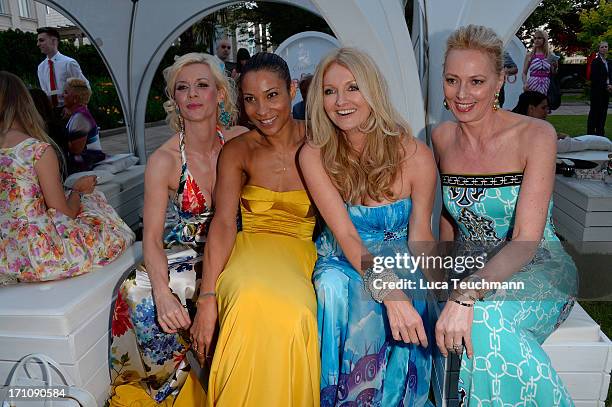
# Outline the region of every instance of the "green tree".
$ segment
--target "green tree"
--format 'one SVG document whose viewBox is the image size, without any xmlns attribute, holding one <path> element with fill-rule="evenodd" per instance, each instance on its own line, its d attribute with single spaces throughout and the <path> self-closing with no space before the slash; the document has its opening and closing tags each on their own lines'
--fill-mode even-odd
<svg viewBox="0 0 612 407">
<path fill-rule="evenodd" d="M 605 0 L 601 0 L 596 8 L 589 10 L 585 10 L 580 13 L 579 19 L 582 26 L 581 31 L 578 35 L 579 40 L 585 43 L 589 46 L 591 51 L 596 51 L 600 41 L 607 41 L 608 43 L 612 43 L 612 2 Z"/>
<path fill-rule="evenodd" d="M 579 17 L 582 12 L 592 9 L 597 6 L 600 0 L 543 0 L 525 22 L 517 34 L 525 43 L 530 43 L 534 30 L 543 27 L 548 31 L 550 40 L 558 48 L 568 53 L 573 53 L 582 51 L 590 45 L 576 35 L 581 31 L 582 25 Z"/>
</svg>

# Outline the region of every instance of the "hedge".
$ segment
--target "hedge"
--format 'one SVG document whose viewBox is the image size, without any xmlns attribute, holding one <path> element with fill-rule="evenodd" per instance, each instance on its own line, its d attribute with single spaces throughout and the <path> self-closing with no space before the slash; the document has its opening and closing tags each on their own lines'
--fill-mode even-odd
<svg viewBox="0 0 612 407">
<path fill-rule="evenodd" d="M 60 52 L 77 60 L 84 74 L 90 82 L 92 89 L 92 97 L 89 104 L 89 108 L 100 127 L 104 129 L 119 127 L 124 125 L 122 109 L 115 88 L 109 75 L 102 60 L 96 49 L 90 45 L 84 45 L 77 47 L 67 41 L 62 41 L 59 48 Z M 39 87 L 37 76 L 37 67 L 44 57 L 36 45 L 37 34 L 12 29 L 0 32 L 0 70 L 8 71 L 20 76 L 29 87 Z M 173 63 L 174 56 L 196 51 L 201 52 L 205 49 L 185 49 L 179 46 L 172 46 L 164 56 L 155 74 L 148 97 L 145 121 L 150 122 L 165 119 L 165 113 L 163 108 L 164 94 L 164 83 L 162 70 Z"/>
</svg>

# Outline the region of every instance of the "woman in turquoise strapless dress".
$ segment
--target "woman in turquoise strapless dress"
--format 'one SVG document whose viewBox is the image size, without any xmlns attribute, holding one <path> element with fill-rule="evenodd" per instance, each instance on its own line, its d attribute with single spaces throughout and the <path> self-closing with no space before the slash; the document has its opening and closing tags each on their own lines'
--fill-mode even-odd
<svg viewBox="0 0 612 407">
<path fill-rule="evenodd" d="M 431 350 L 428 340 L 430 312 L 424 298 L 416 298 L 401 291 L 382 292 L 367 284 L 372 256 L 381 252 L 385 254 L 406 253 L 408 240 L 412 242 L 433 241 L 430 222 L 436 178 L 434 161 L 430 150 L 411 135 L 410 126 L 404 122 L 390 105 L 387 88 L 377 67 L 368 55 L 350 48 L 342 48 L 334 51 L 321 62 L 315 73 L 308 96 L 307 115 L 310 120 L 309 143 L 301 150 L 300 163 L 309 191 L 327 225 L 317 241 L 318 258 L 313 278 L 317 295 L 321 369 L 321 406 L 422 406 L 427 404 L 431 371 Z M 421 276 L 421 271 L 409 276 L 416 282 Z"/>
<path fill-rule="evenodd" d="M 436 343 L 444 357 L 455 352 L 462 357 L 458 387 L 451 390 L 450 398 L 458 398 L 461 406 L 504 405 L 569 406 L 574 403 L 540 344 L 565 320 L 571 309 L 577 285 L 575 265 L 555 235 L 551 215 L 555 165 L 556 133 L 548 123 L 499 109 L 497 94 L 504 81 L 501 59 L 502 42 L 491 29 L 480 26 L 461 27 L 450 36 L 446 53 L 444 79 L 444 105 L 456 116 L 457 122 L 444 122 L 433 131 L 432 140 L 441 175 L 444 208 L 440 232 L 441 240 L 454 240 L 462 255 L 480 256 L 487 253 L 486 265 L 469 275 L 455 274 L 455 278 L 474 283 L 508 283 L 508 289 L 489 290 L 485 285 L 453 289 L 436 325 Z"/>
</svg>

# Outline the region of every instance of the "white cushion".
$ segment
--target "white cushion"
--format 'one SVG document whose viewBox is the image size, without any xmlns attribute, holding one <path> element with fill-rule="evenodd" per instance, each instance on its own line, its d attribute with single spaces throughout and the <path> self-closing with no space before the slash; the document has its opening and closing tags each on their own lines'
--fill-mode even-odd
<svg viewBox="0 0 612 407">
<path fill-rule="evenodd" d="M 128 153 L 124 154 L 118 154 L 110 156 L 104 160 L 96 164 L 94 168 L 96 170 L 101 170 L 108 171 L 114 174 L 125 170 L 138 163 L 139 159 L 131 154 Z"/>
<path fill-rule="evenodd" d="M 565 322 L 546 339 L 545 344 L 549 344 L 565 342 L 600 342 L 600 327 L 577 302 L 576 303 Z"/>
<path fill-rule="evenodd" d="M 97 177 L 96 184 L 99 185 L 105 184 L 113 179 L 113 174 L 107 171 L 99 170 L 95 170 L 89 171 L 75 173 L 68 176 L 64 182 L 64 186 L 67 188 L 72 188 L 75 182 L 80 178 L 86 176 L 94 175 Z"/>
<path fill-rule="evenodd" d="M 574 138 L 570 137 L 565 137 L 567 138 L 557 140 L 557 153 L 563 153 L 581 151 L 588 149 L 587 143 L 579 140 L 575 137 Z"/>
<path fill-rule="evenodd" d="M 587 149 L 592 150 L 597 150 L 612 151 L 612 141 L 607 138 L 602 136 L 592 135 L 584 135 L 582 136 L 574 137 L 574 139 L 578 140 L 587 144 Z"/>
<path fill-rule="evenodd" d="M 113 294 L 118 285 L 131 268 L 142 260 L 142 242 L 137 242 L 113 262 L 84 275 L 58 281 L 31 283 L 23 283 L 5 287 L 1 289 L 0 302 L 0 336 L 6 336 L 15 337 L 20 335 L 65 336 L 75 331 L 91 319 L 93 315 L 112 301 Z"/>
</svg>

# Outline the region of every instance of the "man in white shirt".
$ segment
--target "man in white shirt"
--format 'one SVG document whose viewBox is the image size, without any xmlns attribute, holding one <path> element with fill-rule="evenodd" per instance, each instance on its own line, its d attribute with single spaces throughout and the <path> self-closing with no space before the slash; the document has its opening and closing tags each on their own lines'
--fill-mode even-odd
<svg viewBox="0 0 612 407">
<path fill-rule="evenodd" d="M 58 52 L 58 46 L 60 38 L 59 32 L 55 28 L 49 27 L 42 27 L 37 29 L 38 35 L 37 40 L 37 44 L 41 51 L 47 58 L 38 65 L 38 77 L 41 88 L 50 98 L 54 108 L 60 108 L 64 106 L 63 94 L 63 90 L 67 79 L 73 77 L 83 79 L 89 87 L 89 83 L 83 74 L 77 61 Z"/>
</svg>

